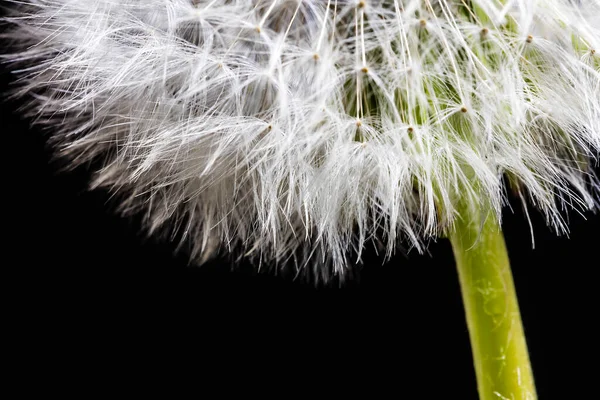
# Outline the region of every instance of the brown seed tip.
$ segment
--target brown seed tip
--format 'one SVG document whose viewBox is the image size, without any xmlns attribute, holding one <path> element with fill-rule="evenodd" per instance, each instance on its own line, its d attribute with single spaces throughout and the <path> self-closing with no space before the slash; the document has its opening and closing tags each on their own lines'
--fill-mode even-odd
<svg viewBox="0 0 600 400">
<path fill-rule="evenodd" d="M 469 110 L 467 108 L 463 106 L 461 109 L 462 114 L 463 113 L 465 113 Z"/>
<path fill-rule="evenodd" d="M 261 27 L 259 26 L 258 25 L 255 29 L 257 33 L 261 33 Z"/>
<path fill-rule="evenodd" d="M 419 22 L 419 23 L 421 27 L 425 27 L 427 23 L 428 22 L 424 19 L 421 19 Z"/>
<path fill-rule="evenodd" d="M 591 49 L 590 51 L 591 55 L 593 55 L 597 52 L 596 51 L 595 49 Z"/>
<path fill-rule="evenodd" d="M 364 8 L 366 5 L 365 1 L 359 1 L 357 5 L 358 8 Z"/>
<path fill-rule="evenodd" d="M 319 54 L 316 53 L 313 55 L 313 59 L 316 61 L 318 61 L 320 57 Z"/>
<path fill-rule="evenodd" d="M 363 67 L 361 70 L 362 73 L 366 73 L 365 74 L 369 72 L 369 69 L 367 67 Z"/>
<path fill-rule="evenodd" d="M 408 127 L 407 131 L 409 132 L 407 133 L 413 133 L 414 129 L 413 127 Z"/>
<path fill-rule="evenodd" d="M 489 32 L 488 28 L 483 28 L 481 31 L 481 36 L 487 36 L 487 35 Z"/>
<path fill-rule="evenodd" d="M 356 126 L 359 127 L 363 126 L 362 125 L 362 124 L 361 120 L 357 120 L 356 122 Z"/>
<path fill-rule="evenodd" d="M 531 43 L 533 41 L 533 37 L 532 35 L 528 35 L 526 41 L 527 43 Z"/>
</svg>

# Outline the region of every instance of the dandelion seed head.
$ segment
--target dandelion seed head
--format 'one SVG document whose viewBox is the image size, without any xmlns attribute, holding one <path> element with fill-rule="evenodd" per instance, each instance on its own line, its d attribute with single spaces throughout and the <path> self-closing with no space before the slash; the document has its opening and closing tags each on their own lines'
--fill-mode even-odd
<svg viewBox="0 0 600 400">
<path fill-rule="evenodd" d="M 17 94 L 30 99 L 29 107 L 38 122 L 54 132 L 58 150 L 76 166 L 92 160 L 102 160 L 92 185 L 120 193 L 123 212 L 144 212 L 148 231 L 179 231 L 191 245 L 191 257 L 200 263 L 219 252 L 235 252 L 272 265 L 287 265 L 321 279 L 346 274 L 368 244 L 381 245 L 388 258 L 401 242 L 421 252 L 429 241 L 453 226 L 459 204 L 486 205 L 499 216 L 507 200 L 503 177 L 544 214 L 558 233 L 567 229 L 560 212 L 566 206 L 584 210 L 594 207 L 597 181 L 590 169 L 600 150 L 600 33 L 600 3 L 563 0 L 506 1 L 496 0 L 163 0 L 30 0 L 11 2 L 13 30 L 7 35 L 19 49 L 6 56 L 20 78 Z"/>
</svg>

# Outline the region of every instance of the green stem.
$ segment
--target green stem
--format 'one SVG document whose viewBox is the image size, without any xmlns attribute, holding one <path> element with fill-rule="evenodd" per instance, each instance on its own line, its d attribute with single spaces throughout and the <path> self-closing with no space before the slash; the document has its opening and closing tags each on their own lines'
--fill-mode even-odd
<svg viewBox="0 0 600 400">
<path fill-rule="evenodd" d="M 456 261 L 471 342 L 480 400 L 532 400 L 537 398 L 522 324 L 508 257 L 502 233 L 494 214 L 482 215 L 476 211 L 471 210 L 458 219 L 453 230 L 449 235 Z"/>
</svg>

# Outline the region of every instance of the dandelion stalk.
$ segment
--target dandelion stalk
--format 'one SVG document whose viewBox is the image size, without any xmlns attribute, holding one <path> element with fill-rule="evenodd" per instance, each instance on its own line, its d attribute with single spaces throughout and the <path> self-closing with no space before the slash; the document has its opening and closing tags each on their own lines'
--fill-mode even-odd
<svg viewBox="0 0 600 400">
<path fill-rule="evenodd" d="M 470 210 L 457 219 L 454 229 L 448 234 L 455 256 L 470 337 L 480 400 L 531 400 L 536 399 L 535 387 L 517 300 L 507 253 L 501 229 L 494 214 Z"/>
</svg>

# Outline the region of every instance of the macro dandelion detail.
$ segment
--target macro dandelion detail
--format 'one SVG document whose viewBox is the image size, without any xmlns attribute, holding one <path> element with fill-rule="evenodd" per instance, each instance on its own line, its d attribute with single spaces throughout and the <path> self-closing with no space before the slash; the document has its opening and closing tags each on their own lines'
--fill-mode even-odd
<svg viewBox="0 0 600 400">
<path fill-rule="evenodd" d="M 19 2 L 11 22 L 17 26 L 12 35 L 23 50 L 9 59 L 22 65 L 20 94 L 34 94 L 31 109 L 39 122 L 56 131 L 60 151 L 78 164 L 98 157 L 104 161 L 93 183 L 120 191 L 125 211 L 146 210 L 149 229 L 178 224 L 194 242 L 193 257 L 205 258 L 220 247 L 241 248 L 250 255 L 281 263 L 293 257 L 298 267 L 344 274 L 352 253 L 357 253 L 376 236 L 391 254 L 400 239 L 421 251 L 427 238 L 437 236 L 455 222 L 458 200 L 478 206 L 483 200 L 497 216 L 505 200 L 502 174 L 521 193 L 547 214 L 549 222 L 561 232 L 566 228 L 558 213 L 564 202 L 586 209 L 594 204 L 590 189 L 596 186 L 587 164 L 600 145 L 599 57 L 593 50 L 600 47 L 597 2 L 577 6 L 565 1 L 199 1 L 172 0 L 128 1 L 59 1 Z"/>
<path fill-rule="evenodd" d="M 422 253 L 429 239 L 446 236 L 452 241 L 459 265 L 501 265 L 501 273 L 458 267 L 463 288 L 484 282 L 493 295 L 481 307 L 494 331 L 521 339 L 523 335 L 499 225 L 509 189 L 545 214 L 548 222 L 558 233 L 568 230 L 560 212 L 566 207 L 584 210 L 595 208 L 598 182 L 592 171 L 600 140 L 600 2 L 557 0 L 162 0 L 33 0 L 10 2 L 12 31 L 6 35 L 18 50 L 5 57 L 19 78 L 16 94 L 30 100 L 28 109 L 36 122 L 52 132 L 57 152 L 74 166 L 100 160 L 91 187 L 105 187 L 120 195 L 122 212 L 144 212 L 148 231 L 179 231 L 192 246 L 191 257 L 199 264 L 219 252 L 237 252 L 260 262 L 291 268 L 321 280 L 345 275 L 369 243 L 379 243 L 389 258 L 400 242 Z M 513 397 L 485 387 L 480 383 L 481 398 L 534 398 L 533 383 Z M 466 305 L 472 341 L 478 340 L 477 323 Z M 523 339 L 512 351 L 521 362 L 528 357 Z M 512 371 L 525 381 L 528 367 L 519 364 Z M 465 298 L 477 296 L 481 290 L 463 291 Z M 468 252 L 479 243 L 482 251 Z"/>
</svg>

